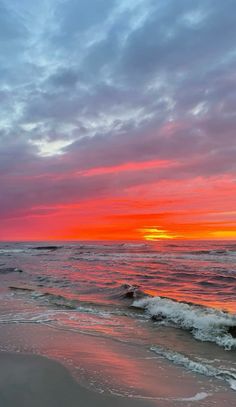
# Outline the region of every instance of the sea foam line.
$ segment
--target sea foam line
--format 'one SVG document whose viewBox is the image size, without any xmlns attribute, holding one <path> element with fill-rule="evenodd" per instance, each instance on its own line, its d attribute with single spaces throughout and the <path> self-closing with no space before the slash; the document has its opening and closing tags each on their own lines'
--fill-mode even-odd
<svg viewBox="0 0 236 407">
<path fill-rule="evenodd" d="M 204 375 L 208 377 L 213 377 L 217 379 L 222 380 L 228 383 L 232 389 L 236 391 L 236 370 L 234 374 L 234 372 L 222 369 L 216 368 L 210 365 L 198 362 L 192 360 L 186 356 L 180 353 L 165 349 L 161 347 L 153 346 L 150 350 L 172 362 L 176 365 L 182 366 L 186 369 L 193 372 Z"/>
</svg>

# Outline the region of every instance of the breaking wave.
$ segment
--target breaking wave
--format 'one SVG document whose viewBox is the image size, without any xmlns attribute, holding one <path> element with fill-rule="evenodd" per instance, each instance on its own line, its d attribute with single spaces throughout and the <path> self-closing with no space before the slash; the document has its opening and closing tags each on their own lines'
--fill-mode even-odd
<svg viewBox="0 0 236 407">
<path fill-rule="evenodd" d="M 195 339 L 202 341 L 206 341 L 213 342 L 227 350 L 236 349 L 236 315 L 231 314 L 212 308 L 174 301 L 168 298 L 154 297 L 146 297 L 146 298 L 135 300 L 132 305 L 133 307 L 144 309 L 154 321 L 158 321 L 163 325 L 171 325 L 191 332 Z"/>
</svg>

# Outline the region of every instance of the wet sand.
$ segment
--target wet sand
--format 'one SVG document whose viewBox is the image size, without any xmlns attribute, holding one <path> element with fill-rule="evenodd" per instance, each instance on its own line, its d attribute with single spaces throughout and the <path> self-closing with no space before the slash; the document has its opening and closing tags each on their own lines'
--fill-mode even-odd
<svg viewBox="0 0 236 407">
<path fill-rule="evenodd" d="M 153 405 L 151 402 L 135 400 L 112 396 L 107 396 L 87 390 L 74 381 L 67 370 L 63 366 L 56 362 L 40 356 L 8 353 L 4 352 L 0 354 L 0 407 L 78 407 L 82 406 L 95 407 L 110 407 L 111 405 L 115 407 L 150 407 Z"/>
</svg>

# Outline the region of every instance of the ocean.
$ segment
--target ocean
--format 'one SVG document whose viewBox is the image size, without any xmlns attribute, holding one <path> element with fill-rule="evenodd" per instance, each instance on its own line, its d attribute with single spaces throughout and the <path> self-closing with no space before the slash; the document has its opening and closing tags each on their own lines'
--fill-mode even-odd
<svg viewBox="0 0 236 407">
<path fill-rule="evenodd" d="M 40 242 L 0 243 L 0 277 L 1 281 L 0 296 L 0 350 L 44 355 L 57 360 L 67 366 L 76 379 L 85 386 L 96 391 L 155 401 L 157 406 L 191 405 L 212 406 L 226 404 L 230 406 L 236 405 L 236 241 L 185 241 L 169 240 L 152 242 Z"/>
</svg>

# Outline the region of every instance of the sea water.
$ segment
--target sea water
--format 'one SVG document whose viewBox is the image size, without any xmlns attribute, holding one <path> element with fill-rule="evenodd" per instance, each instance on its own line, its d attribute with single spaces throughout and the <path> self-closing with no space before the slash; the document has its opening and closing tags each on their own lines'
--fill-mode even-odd
<svg viewBox="0 0 236 407">
<path fill-rule="evenodd" d="M 1 308 L 0 313 L 1 337 L 0 346 L 1 350 L 36 353 L 55 358 L 69 367 L 76 378 L 97 391 L 106 391 L 125 396 L 157 400 L 158 404 L 193 403 L 201 401 L 201 405 L 215 405 L 218 400 L 228 400 L 228 404 L 236 402 L 236 242 L 216 241 L 161 241 L 157 242 L 49 242 L 0 243 Z"/>
</svg>

